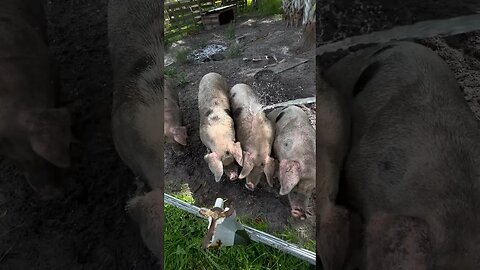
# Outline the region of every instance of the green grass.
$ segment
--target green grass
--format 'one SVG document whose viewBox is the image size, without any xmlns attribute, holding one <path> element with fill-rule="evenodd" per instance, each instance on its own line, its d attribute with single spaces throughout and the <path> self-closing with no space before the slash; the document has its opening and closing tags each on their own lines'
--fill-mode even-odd
<svg viewBox="0 0 480 270">
<path fill-rule="evenodd" d="M 241 246 L 225 247 L 218 250 L 212 250 L 204 251 L 201 247 L 201 243 L 207 229 L 208 222 L 193 215 L 165 203 L 165 269 L 186 270 L 194 269 L 197 270 L 218 270 L 228 269 L 251 270 L 284 269 L 314 269 L 314 267 L 305 262 L 285 253 L 266 245 L 254 242 L 247 246 Z M 175 196 L 189 203 L 194 204 L 194 200 L 189 193 L 185 187 L 183 191 Z M 264 221 L 243 219 L 244 222 L 252 222 L 251 226 L 260 229 L 266 229 L 267 225 Z M 288 237 L 294 238 L 294 233 L 288 232 Z"/>
<path fill-rule="evenodd" d="M 173 52 L 173 56 L 177 64 L 182 65 L 189 62 L 189 55 L 191 54 L 191 50 L 186 48 L 181 48 L 179 49 L 178 49 Z"/>
<path fill-rule="evenodd" d="M 172 79 L 177 85 L 178 86 L 182 87 L 188 84 L 188 80 L 187 80 L 185 72 L 180 68 L 173 64 L 165 68 L 164 71 L 165 76 L 166 76 Z"/>
<path fill-rule="evenodd" d="M 253 15 L 266 16 L 270 15 L 281 14 L 282 12 L 282 0 L 260 0 L 255 9 L 252 5 L 253 0 L 247 0 L 247 13 L 249 13 Z"/>
<path fill-rule="evenodd" d="M 235 31 L 235 25 L 234 23 L 230 23 L 227 28 L 225 35 L 225 38 L 228 40 L 234 40 L 236 36 Z"/>
<path fill-rule="evenodd" d="M 227 49 L 225 53 L 226 57 L 229 58 L 237 58 L 241 56 L 242 54 L 242 50 L 241 45 L 233 42 Z"/>
</svg>

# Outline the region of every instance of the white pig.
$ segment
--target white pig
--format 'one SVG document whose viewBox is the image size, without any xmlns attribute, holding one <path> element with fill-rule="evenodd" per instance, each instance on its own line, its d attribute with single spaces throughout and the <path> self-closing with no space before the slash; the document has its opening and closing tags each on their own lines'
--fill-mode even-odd
<svg viewBox="0 0 480 270">
<path fill-rule="evenodd" d="M 230 91 L 231 102 L 233 111 L 233 116 L 235 123 L 237 137 L 243 148 L 243 168 L 239 176 L 239 180 L 246 177 L 246 188 L 253 191 L 260 180 L 263 173 L 265 173 L 268 184 L 273 187 L 273 176 L 275 169 L 275 160 L 270 156 L 275 133 L 274 128 L 271 122 L 266 116 L 252 89 L 247 84 L 236 84 Z"/>
<path fill-rule="evenodd" d="M 208 73 L 201 79 L 199 87 L 198 100 L 200 119 L 200 136 L 202 143 L 210 149 L 211 153 L 206 155 L 204 158 L 207 163 L 217 182 L 219 182 L 224 172 L 228 175 L 230 180 L 238 179 L 238 175 L 235 163 L 242 164 L 242 150 L 240 142 L 235 142 L 235 134 L 234 123 L 231 115 L 228 95 L 227 84 L 224 78 L 219 73 Z"/>
<path fill-rule="evenodd" d="M 312 127 L 306 114 L 302 109 L 296 106 L 289 106 L 276 109 L 268 114 L 268 118 L 275 123 L 275 138 L 273 146 L 274 153 L 279 162 L 278 175 L 281 184 L 280 195 L 288 195 L 291 207 L 291 212 L 293 217 L 304 219 L 306 218 L 305 212 L 309 198 L 316 185 L 316 136 L 315 129 Z"/>
</svg>

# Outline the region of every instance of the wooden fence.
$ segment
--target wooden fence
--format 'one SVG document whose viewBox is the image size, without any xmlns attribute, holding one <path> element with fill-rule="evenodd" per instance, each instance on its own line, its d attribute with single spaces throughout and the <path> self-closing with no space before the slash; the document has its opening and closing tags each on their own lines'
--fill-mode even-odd
<svg viewBox="0 0 480 270">
<path fill-rule="evenodd" d="M 201 14 L 213 8 L 233 4 L 237 4 L 237 10 L 245 8 L 247 5 L 247 0 L 183 0 L 185 1 L 171 2 L 164 3 L 165 33 L 165 39 L 170 42 L 178 40 L 187 35 L 200 29 L 201 23 Z"/>
</svg>

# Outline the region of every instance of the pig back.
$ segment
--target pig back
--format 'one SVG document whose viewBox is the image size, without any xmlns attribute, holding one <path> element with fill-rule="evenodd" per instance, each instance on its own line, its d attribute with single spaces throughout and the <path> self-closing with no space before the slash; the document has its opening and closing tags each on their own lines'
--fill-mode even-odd
<svg viewBox="0 0 480 270">
<path fill-rule="evenodd" d="M 230 106 L 226 81 L 220 74 L 214 73 L 207 74 L 201 79 L 199 87 L 198 100 L 199 111 L 201 115 L 206 115 L 207 111 L 212 109 L 216 107 L 217 108 L 230 111 Z"/>
<path fill-rule="evenodd" d="M 371 212 L 394 208 L 399 214 L 423 218 L 430 224 L 442 224 L 443 220 L 461 214 L 465 217 L 473 217 L 475 205 L 480 205 L 478 190 L 469 187 L 478 183 L 480 146 L 479 125 L 464 99 L 453 74 L 444 61 L 431 50 L 418 44 L 403 42 L 396 42 L 380 49 L 379 53 L 371 57 L 358 81 L 363 80 L 355 98 L 353 112 L 352 147 L 346 163 L 347 183 L 350 204 L 361 210 L 367 217 Z M 462 201 L 469 195 L 476 199 L 460 207 L 449 202 Z M 449 206 L 440 211 L 439 204 Z"/>
<path fill-rule="evenodd" d="M 315 173 L 315 150 L 316 152 L 315 143 L 315 129 L 312 127 L 306 114 L 303 110 L 296 106 L 289 106 L 278 111 L 272 111 L 269 115 L 270 120 L 275 123 L 275 133 L 274 150 L 276 157 L 280 160 L 295 160 L 299 161 L 303 173 L 310 175 L 314 178 Z"/>
<path fill-rule="evenodd" d="M 26 12 L 21 11 L 29 7 L 25 3 L 21 2 L 17 3 L 22 5 L 17 6 L 8 1 L 0 4 L 1 8 L 3 4 L 4 9 L 0 9 L 0 55 L 0 100 L 2 107 L 2 117 L 7 117 L 9 111 L 16 112 L 21 108 L 44 108 L 53 106 L 55 94 L 54 89 L 50 84 L 51 72 L 49 62 L 49 51 L 41 33 L 29 23 Z M 7 123 L 13 119 L 5 120 Z M 23 106 L 18 106 L 20 102 Z"/>
<path fill-rule="evenodd" d="M 114 86 L 113 105 L 113 111 L 116 111 L 120 105 L 135 106 L 140 103 L 148 105 L 161 103 L 160 99 L 162 98 L 164 85 L 163 78 L 163 49 L 164 43 L 163 30 L 163 10 L 160 2 L 152 0 L 110 0 L 108 7 L 108 32 L 110 53 L 113 71 Z"/>
</svg>

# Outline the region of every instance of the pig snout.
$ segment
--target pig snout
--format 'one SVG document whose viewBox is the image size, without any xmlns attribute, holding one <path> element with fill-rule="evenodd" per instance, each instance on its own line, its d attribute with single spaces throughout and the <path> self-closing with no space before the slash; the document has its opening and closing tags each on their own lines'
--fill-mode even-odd
<svg viewBox="0 0 480 270">
<path fill-rule="evenodd" d="M 308 198 L 307 196 L 301 193 L 296 191 L 292 191 L 289 195 L 288 194 L 291 208 L 291 214 L 294 218 L 298 218 L 302 220 L 306 219 L 306 210 L 307 206 Z"/>
<path fill-rule="evenodd" d="M 237 166 L 233 163 L 225 167 L 225 173 L 230 181 L 234 181 L 238 180 L 239 177 L 238 170 Z"/>
<path fill-rule="evenodd" d="M 251 182 L 249 182 L 245 184 L 245 186 L 248 190 L 253 191 L 255 190 L 255 184 Z"/>
</svg>

